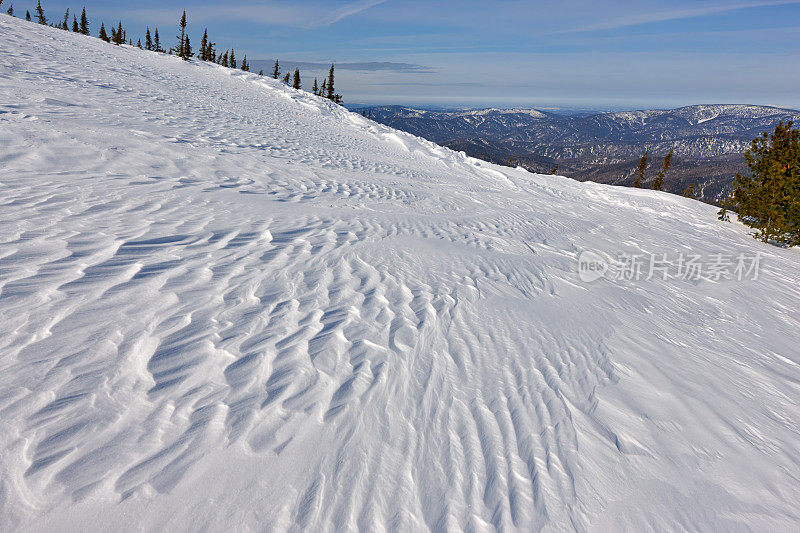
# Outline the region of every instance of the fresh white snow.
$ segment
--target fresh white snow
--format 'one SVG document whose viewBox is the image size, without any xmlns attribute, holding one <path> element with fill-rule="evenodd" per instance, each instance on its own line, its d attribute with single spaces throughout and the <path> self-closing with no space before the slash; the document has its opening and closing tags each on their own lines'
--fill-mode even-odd
<svg viewBox="0 0 800 533">
<path fill-rule="evenodd" d="M 109 44 L 0 15 L 0 531 L 39 531 L 454 530 L 796 530 L 800 524 L 800 252 L 759 244 L 741 224 L 718 222 L 713 207 L 664 193 L 604 186 L 486 164 L 367 120 L 325 101 L 251 74 Z M 763 254 L 758 280 L 579 280 L 576 257 L 587 249 L 609 254 Z"/>
</svg>

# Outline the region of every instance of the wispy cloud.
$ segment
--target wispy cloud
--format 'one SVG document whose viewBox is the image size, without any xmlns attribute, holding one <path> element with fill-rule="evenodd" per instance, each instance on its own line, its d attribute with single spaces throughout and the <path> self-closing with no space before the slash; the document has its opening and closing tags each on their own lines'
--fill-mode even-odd
<svg viewBox="0 0 800 533">
<path fill-rule="evenodd" d="M 331 12 L 316 20 L 309 25 L 312 27 L 319 27 L 331 25 L 345 18 L 371 8 L 386 2 L 388 0 L 363 0 L 349 3 Z"/>
<path fill-rule="evenodd" d="M 688 8 L 640 14 L 625 18 L 625 17 L 586 26 L 553 33 L 573 33 L 598 31 L 616 29 L 650 23 L 693 18 L 746 9 L 765 7 L 800 4 L 800 0 L 773 0 L 764 2 L 746 2 L 734 4 L 726 4 L 692 8 Z"/>
<path fill-rule="evenodd" d="M 224 20 L 229 21 L 245 21 L 307 29 L 312 29 L 332 25 L 348 17 L 384 3 L 389 0 L 360 0 L 347 3 L 335 9 L 330 9 L 329 2 L 315 1 L 272 1 L 264 3 L 243 2 L 219 5 L 202 5 L 191 8 L 188 13 L 192 21 L 202 23 Z M 136 8 L 125 11 L 125 16 L 152 22 L 172 22 L 180 16 L 180 10 L 171 8 Z"/>
</svg>

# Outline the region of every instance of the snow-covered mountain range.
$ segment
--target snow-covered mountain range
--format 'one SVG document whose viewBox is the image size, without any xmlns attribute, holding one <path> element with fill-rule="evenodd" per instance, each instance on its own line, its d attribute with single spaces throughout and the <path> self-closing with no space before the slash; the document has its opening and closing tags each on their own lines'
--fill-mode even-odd
<svg viewBox="0 0 800 533">
<path fill-rule="evenodd" d="M 733 176 L 744 169 L 742 153 L 749 147 L 751 141 L 765 131 L 772 131 L 780 120 L 800 123 L 800 111 L 753 105 L 697 105 L 670 110 L 655 110 L 573 115 L 568 115 L 532 110 L 503 110 L 497 109 L 446 111 L 415 109 L 398 106 L 388 106 L 355 111 L 369 110 L 375 120 L 486 160 L 506 164 L 510 161 L 536 171 L 547 172 L 558 165 L 561 172 L 576 179 L 615 184 L 630 184 L 640 156 L 648 149 L 657 160 L 671 150 L 675 151 L 675 166 L 667 182 L 667 190 L 680 193 L 688 183 L 697 183 L 707 200 L 718 200 L 728 195 Z M 656 161 L 650 177 L 654 177 L 661 161 Z"/>
<path fill-rule="evenodd" d="M 800 522 L 800 352 L 798 250 L 771 247 L 752 239 L 742 224 L 717 221 L 713 207 L 671 194 L 574 181 L 486 163 L 350 113 L 337 105 L 254 74 L 121 46 L 0 15 L 0 531 L 333 531 L 796 530 Z"/>
</svg>

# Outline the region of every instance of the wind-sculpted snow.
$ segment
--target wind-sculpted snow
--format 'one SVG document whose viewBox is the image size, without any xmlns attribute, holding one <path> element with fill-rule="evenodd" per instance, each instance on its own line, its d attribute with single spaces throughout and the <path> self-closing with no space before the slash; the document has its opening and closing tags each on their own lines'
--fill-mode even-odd
<svg viewBox="0 0 800 533">
<path fill-rule="evenodd" d="M 718 222 L 711 207 L 667 194 L 614 188 L 493 166 L 370 122 L 337 106 L 259 76 L 122 47 L 1 16 L 0 29 L 0 530 L 379 530 L 795 529 L 800 522 L 800 402 L 798 253 L 753 241 L 741 225 Z M 603 280 L 581 283 L 576 259 L 583 250 L 619 253 L 763 253 L 758 280 Z"/>
</svg>

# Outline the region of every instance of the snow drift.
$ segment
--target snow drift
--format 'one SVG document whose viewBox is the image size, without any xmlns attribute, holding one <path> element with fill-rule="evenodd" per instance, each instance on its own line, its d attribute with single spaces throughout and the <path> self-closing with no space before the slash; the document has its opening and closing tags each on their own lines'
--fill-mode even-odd
<svg viewBox="0 0 800 533">
<path fill-rule="evenodd" d="M 0 530 L 255 530 L 380 530 L 797 529 L 800 517 L 800 337 L 798 252 L 759 244 L 738 224 L 718 222 L 713 207 L 664 193 L 616 188 L 493 166 L 374 123 L 318 98 L 256 75 L 159 55 L 4 17 L 0 23 Z M 763 254 L 758 279 L 579 280 L 576 257 L 587 249 L 609 254 Z"/>
</svg>

